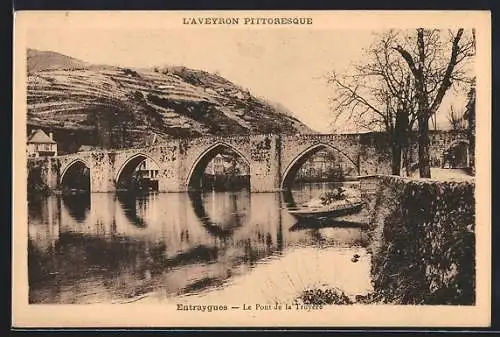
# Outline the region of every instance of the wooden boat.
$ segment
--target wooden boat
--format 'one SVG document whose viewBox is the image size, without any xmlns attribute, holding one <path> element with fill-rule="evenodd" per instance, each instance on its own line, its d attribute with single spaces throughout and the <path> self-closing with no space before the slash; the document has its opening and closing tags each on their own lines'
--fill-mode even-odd
<svg viewBox="0 0 500 337">
<path fill-rule="evenodd" d="M 363 206 L 363 202 L 359 201 L 351 202 L 345 201 L 338 202 L 323 206 L 315 206 L 307 205 L 304 207 L 294 210 L 289 210 L 289 213 L 299 219 L 314 220 L 324 220 L 336 217 L 351 214 L 360 211 Z"/>
</svg>

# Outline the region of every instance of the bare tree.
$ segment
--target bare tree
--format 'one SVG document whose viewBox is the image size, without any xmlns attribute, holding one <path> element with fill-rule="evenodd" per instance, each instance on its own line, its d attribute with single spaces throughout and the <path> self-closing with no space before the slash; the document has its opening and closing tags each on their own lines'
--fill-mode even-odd
<svg viewBox="0 0 500 337">
<path fill-rule="evenodd" d="M 418 129 L 418 135 L 419 172 L 421 177 L 430 177 L 429 132 L 429 120 L 438 110 L 447 91 L 454 83 L 468 80 L 465 69 L 460 66 L 468 58 L 473 55 L 475 47 L 473 31 L 471 39 L 464 37 L 464 29 L 460 29 L 456 32 L 449 30 L 446 39 L 443 31 L 435 29 L 431 30 L 419 28 L 416 31 L 416 37 L 412 34 L 408 34 L 399 45 L 393 46 L 405 61 L 413 76 L 418 107 L 417 111 Z"/>
<path fill-rule="evenodd" d="M 365 52 L 365 60 L 363 64 L 354 66 L 350 74 L 340 74 L 333 72 L 328 75 L 328 82 L 334 87 L 335 95 L 331 100 L 334 120 L 333 125 L 348 122 L 353 123 L 357 126 L 372 131 L 384 131 L 389 135 L 392 145 L 392 174 L 399 175 L 401 167 L 401 152 L 406 149 L 408 134 L 412 129 L 416 119 L 416 100 L 414 78 L 405 63 L 392 47 L 398 38 L 399 32 L 391 30 L 380 35 L 376 40 Z"/>
</svg>

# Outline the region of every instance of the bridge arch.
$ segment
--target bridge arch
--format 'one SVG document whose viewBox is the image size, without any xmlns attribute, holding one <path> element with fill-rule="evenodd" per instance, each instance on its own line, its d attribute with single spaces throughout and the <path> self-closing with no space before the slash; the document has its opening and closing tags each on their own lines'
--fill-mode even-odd
<svg viewBox="0 0 500 337">
<path fill-rule="evenodd" d="M 296 173 L 305 162 L 317 153 L 322 150 L 328 149 L 333 150 L 338 153 L 343 157 L 341 158 L 346 158 L 353 166 L 359 175 L 359 164 L 352 159 L 352 158 L 336 147 L 329 144 L 323 143 L 317 143 L 307 148 L 299 153 L 288 165 L 284 171 L 280 184 L 280 189 L 284 190 L 289 187 L 294 178 Z"/>
<path fill-rule="evenodd" d="M 246 156 L 242 152 L 236 148 L 224 142 L 217 142 L 206 149 L 197 157 L 191 166 L 185 183 L 188 190 L 191 189 L 197 185 L 196 182 L 200 180 L 203 173 L 205 169 L 210 162 L 216 155 L 220 153 L 225 149 L 235 153 L 238 157 L 242 159 L 249 169 L 250 171 L 251 167 L 250 162 Z"/>
<path fill-rule="evenodd" d="M 114 178 L 115 185 L 118 186 L 119 183 L 124 174 L 132 174 L 134 170 L 138 167 L 139 164 L 145 160 L 150 160 L 159 170 L 160 166 L 158 165 L 157 161 L 150 156 L 142 152 L 137 152 L 139 153 L 135 153 L 126 159 L 117 171 Z"/>
<path fill-rule="evenodd" d="M 80 158 L 77 158 L 71 161 L 66 165 L 65 166 L 61 172 L 60 176 L 59 183 L 62 184 L 63 179 L 70 168 L 77 164 L 82 164 L 88 168 L 90 169 L 90 167 L 88 163 L 84 160 Z"/>
<path fill-rule="evenodd" d="M 67 178 L 72 170 L 81 169 L 85 169 L 85 168 L 89 171 L 88 174 L 88 188 L 90 192 L 90 173 L 91 175 L 90 169 L 90 165 L 84 160 L 80 158 L 76 158 L 71 161 L 62 169 L 59 180 L 59 186 L 61 186 L 61 188 L 64 188 L 64 184 L 67 179 Z"/>
</svg>

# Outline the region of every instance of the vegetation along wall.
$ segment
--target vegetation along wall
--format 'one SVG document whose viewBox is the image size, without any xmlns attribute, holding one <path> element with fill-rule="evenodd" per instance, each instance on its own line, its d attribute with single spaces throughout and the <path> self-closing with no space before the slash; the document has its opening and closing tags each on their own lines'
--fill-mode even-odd
<svg viewBox="0 0 500 337">
<path fill-rule="evenodd" d="M 374 301 L 378 302 L 398 304 L 446 304 L 473 305 L 475 301 L 475 215 L 474 182 L 461 182 L 421 180 L 413 180 L 392 176 L 371 176 L 366 181 L 366 186 L 376 186 L 368 198 L 370 210 L 370 249 L 373 255 L 372 269 L 374 290 Z"/>
</svg>

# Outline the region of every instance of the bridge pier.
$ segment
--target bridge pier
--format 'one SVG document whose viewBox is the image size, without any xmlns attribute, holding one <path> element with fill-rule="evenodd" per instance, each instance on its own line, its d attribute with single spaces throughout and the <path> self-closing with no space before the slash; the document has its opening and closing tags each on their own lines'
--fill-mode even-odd
<svg viewBox="0 0 500 337">
<path fill-rule="evenodd" d="M 158 191 L 161 192 L 184 192 L 188 191 L 187 185 L 179 180 L 173 177 L 169 177 L 165 175 L 159 177 L 158 184 Z"/>
<path fill-rule="evenodd" d="M 90 172 L 90 186 L 91 192 L 115 192 L 116 190 L 115 176 L 114 157 L 112 154 L 108 153 L 100 152 L 102 153 L 92 154 L 87 161 L 89 166 Z"/>
<path fill-rule="evenodd" d="M 250 179 L 250 192 L 273 192 L 280 191 L 279 176 L 279 172 L 262 172 L 259 170 L 253 169 L 255 170 L 251 170 Z"/>
<path fill-rule="evenodd" d="M 116 192 L 116 185 L 114 181 L 113 173 L 108 170 L 104 170 L 100 167 L 95 166 L 90 168 L 90 188 L 91 192 Z"/>
</svg>

